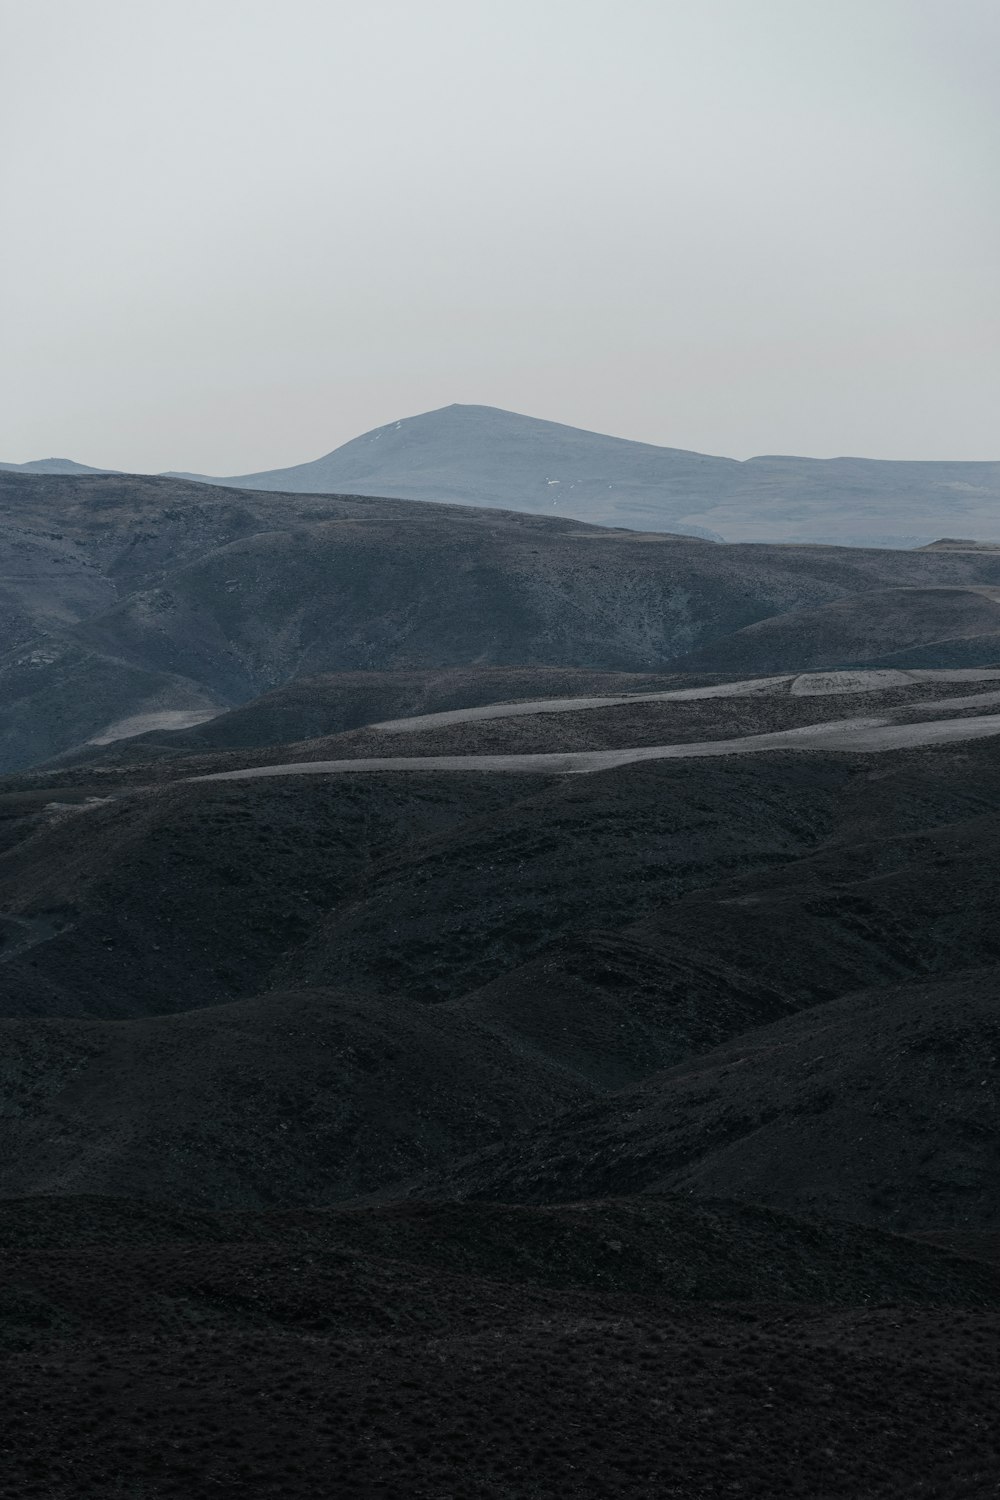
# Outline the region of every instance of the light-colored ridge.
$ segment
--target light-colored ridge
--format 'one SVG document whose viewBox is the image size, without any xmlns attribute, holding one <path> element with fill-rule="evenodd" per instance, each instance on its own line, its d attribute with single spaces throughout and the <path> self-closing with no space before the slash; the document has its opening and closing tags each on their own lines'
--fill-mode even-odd
<svg viewBox="0 0 1000 1500">
<path fill-rule="evenodd" d="M 366 758 L 304 762 L 248 768 L 188 778 L 193 781 L 225 781 L 316 774 L 353 774 L 373 771 L 586 774 L 646 761 L 742 755 L 778 750 L 873 753 L 969 740 L 1000 734 L 1000 713 L 975 718 L 895 724 L 884 718 L 856 718 L 733 739 L 625 749 L 527 754 Z"/>
</svg>

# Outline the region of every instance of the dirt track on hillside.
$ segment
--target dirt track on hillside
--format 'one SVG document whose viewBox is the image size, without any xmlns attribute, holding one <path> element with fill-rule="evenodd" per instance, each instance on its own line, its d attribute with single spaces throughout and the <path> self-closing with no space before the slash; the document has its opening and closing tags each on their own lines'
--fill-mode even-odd
<svg viewBox="0 0 1000 1500">
<path fill-rule="evenodd" d="M 586 774 L 644 761 L 747 754 L 781 750 L 811 750 L 874 753 L 982 738 L 1000 733 L 1000 713 L 968 719 L 923 721 L 900 725 L 883 718 L 860 718 L 806 726 L 782 732 L 687 744 L 546 754 L 360 758 L 347 760 L 323 760 L 255 767 L 191 778 L 195 780 L 240 780 L 264 777 L 370 771 L 413 771 Z"/>
</svg>

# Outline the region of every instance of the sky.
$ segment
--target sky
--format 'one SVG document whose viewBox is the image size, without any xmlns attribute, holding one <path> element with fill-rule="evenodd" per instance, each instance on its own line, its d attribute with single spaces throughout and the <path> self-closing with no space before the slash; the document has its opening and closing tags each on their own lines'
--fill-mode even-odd
<svg viewBox="0 0 1000 1500">
<path fill-rule="evenodd" d="M 131 470 L 239 474 L 312 459 L 371 427 L 453 402 L 488 404 L 643 441 L 737 457 L 774 453 L 1000 460 L 1000 4 L 995 0 L 153 0 L 0 0 L 0 460 L 58 457 Z"/>
</svg>

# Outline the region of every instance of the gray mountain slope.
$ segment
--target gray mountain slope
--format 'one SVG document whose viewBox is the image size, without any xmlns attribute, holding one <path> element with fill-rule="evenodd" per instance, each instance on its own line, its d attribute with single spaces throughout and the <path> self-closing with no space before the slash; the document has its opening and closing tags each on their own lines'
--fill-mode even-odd
<svg viewBox="0 0 1000 1500">
<path fill-rule="evenodd" d="M 212 480 L 215 484 L 299 493 L 345 492 L 460 503 L 574 517 L 603 525 L 719 536 L 731 541 L 819 542 L 902 547 L 924 544 L 945 533 L 1000 540 L 1000 463 L 918 462 L 764 456 L 744 462 L 620 439 L 485 406 L 457 404 L 376 428 L 313 462 L 260 473 Z"/>
<path fill-rule="evenodd" d="M 689 495 L 700 488 L 717 489 L 712 481 L 695 477 L 700 469 L 727 470 L 733 461 L 614 438 L 485 406 L 455 405 L 386 425 L 362 435 L 312 463 L 252 475 L 211 481 L 227 485 L 301 493 L 336 491 L 478 505 L 573 517 L 613 525 L 659 529 L 665 515 L 679 515 L 687 508 Z M 710 528 L 685 526 L 680 530 L 716 537 Z"/>
<path fill-rule="evenodd" d="M 70 475 L 103 474 L 118 472 L 106 469 L 96 468 L 63 458 L 49 458 L 20 464 L 0 463 L 0 469 L 9 471 L 33 474 Z"/>
</svg>

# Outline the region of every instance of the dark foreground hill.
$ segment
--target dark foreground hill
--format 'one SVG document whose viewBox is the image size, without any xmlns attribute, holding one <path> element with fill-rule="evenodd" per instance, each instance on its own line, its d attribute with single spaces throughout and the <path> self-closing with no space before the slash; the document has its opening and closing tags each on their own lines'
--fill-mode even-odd
<svg viewBox="0 0 1000 1500">
<path fill-rule="evenodd" d="M 101 1191 L 226 1207 L 311 1203 L 387 1191 L 425 1171 L 447 1178 L 460 1156 L 528 1131 L 523 1150 L 567 1108 L 615 1108 L 609 1096 L 765 1027 L 800 1025 L 855 992 L 886 998 L 906 1056 L 923 1057 L 928 1045 L 910 985 L 1000 963 L 992 911 L 1000 788 L 995 738 L 968 744 L 863 754 L 805 751 L 648 763 L 589 775 L 390 772 L 180 782 L 154 788 L 91 766 L 57 772 L 46 803 L 14 825 L 0 868 L 2 1030 L 9 1151 L 2 1171 L 5 1191 Z M 835 1160 L 823 1190 L 846 1216 L 922 1228 L 991 1225 L 995 1211 L 975 1142 L 989 1139 L 987 1071 L 977 1076 L 967 1108 L 943 1064 L 938 1074 L 949 1104 L 934 1126 L 878 1134 L 862 1185 Z M 817 1075 L 850 1114 L 872 1105 L 868 1077 L 840 1047 Z M 928 713 L 971 712 L 939 694 L 949 685 L 918 681 L 859 695 Z M 769 699 L 757 692 L 686 700 L 732 734 Z M 952 1194 L 919 1159 L 934 1131 L 975 1179 Z M 970 1069 L 994 1055 L 989 1015 L 962 980 L 954 1002 L 969 1009 Z M 805 1156 L 785 1186 L 788 1205 L 812 1202 L 816 1166 Z M 741 1108 L 762 1150 L 758 1196 L 777 1182 L 771 1137 Z M 913 1063 L 900 1074 L 904 1113 L 934 1082 Z M 823 694 L 786 692 L 781 702 L 810 719 Z M 606 708 L 562 716 L 605 735 Z M 708 1095 L 691 1129 L 715 1132 Z M 100 773 L 103 801 L 73 803 Z M 881 1057 L 878 1028 L 865 1042 L 864 1056 Z"/>
<path fill-rule="evenodd" d="M 5 1349 L 49 1341 L 54 1332 L 109 1336 L 127 1320 L 133 1333 L 184 1332 L 193 1318 L 221 1332 L 279 1325 L 347 1334 L 399 1327 L 419 1328 L 434 1300 L 460 1294 L 454 1313 L 487 1321 L 484 1308 L 474 1313 L 462 1284 L 479 1282 L 486 1297 L 511 1290 L 631 1296 L 680 1303 L 756 1302 L 809 1304 L 996 1307 L 1000 1304 L 1000 1273 L 986 1262 L 915 1239 L 812 1215 L 798 1218 L 761 1206 L 719 1199 L 653 1194 L 545 1207 L 467 1202 L 408 1202 L 382 1207 L 223 1214 L 95 1195 L 0 1200 L 0 1257 L 4 1264 L 0 1343 Z"/>
<path fill-rule="evenodd" d="M 537 1210 L 487 1205 L 404 1205 L 383 1210 L 218 1216 L 105 1199 L 14 1200 L 0 1209 L 3 1279 L 0 1330 L 13 1400 L 7 1472 L 30 1492 L 61 1494 L 103 1482 L 157 1494 L 322 1493 L 332 1474 L 348 1493 L 501 1495 L 522 1489 L 524 1472 L 534 1494 L 706 1492 L 741 1473 L 747 1493 L 804 1493 L 822 1475 L 825 1493 L 901 1494 L 923 1464 L 936 1487 L 990 1473 L 987 1407 L 996 1391 L 989 1349 L 1000 1286 L 992 1269 L 895 1236 L 723 1202 L 647 1197 Z M 807 1454 L 808 1440 L 846 1428 L 853 1436 L 824 1455 Z M 963 1451 L 946 1452 L 949 1423 L 957 1423 Z M 959 1381 L 966 1397 L 952 1412 Z"/>
<path fill-rule="evenodd" d="M 198 556 L 182 503 L 173 521 L 193 554 L 175 573 L 150 536 L 121 602 L 67 632 L 186 674 L 289 672 L 291 681 L 201 725 L 129 732 L 0 783 L 0 1345 L 6 1400 L 0 1492 L 18 1495 L 451 1497 L 903 1497 L 989 1496 L 1000 1481 L 996 1410 L 1000 942 L 994 918 L 1000 824 L 1000 683 L 994 667 L 783 672 L 746 681 L 617 665 L 622 631 L 647 631 L 666 600 L 690 621 L 721 587 L 739 621 L 741 578 L 822 608 L 883 568 L 886 555 L 630 541 L 602 581 L 567 592 L 584 527 L 514 517 L 492 600 L 535 600 L 509 628 L 534 665 L 496 664 L 462 586 L 432 599 L 436 550 L 426 535 L 407 609 L 371 619 L 407 565 L 386 515 L 318 524 L 356 532 L 351 547 L 315 552 L 310 521 L 265 546 L 241 497 L 192 488 L 208 505 L 197 526 L 251 530 Z M 450 639 L 476 663 L 295 676 L 297 614 L 313 599 L 321 650 L 352 628 L 391 652 Z M 88 504 L 79 523 L 104 588 L 131 522 L 112 505 L 103 544 Z M 949 549 L 900 557 L 902 570 L 953 569 L 977 592 L 995 558 Z M 573 620 L 605 645 L 612 666 L 548 663 L 543 653 L 575 640 Z M 497 558 L 479 513 L 447 560 Z M 530 568 L 508 566 L 521 525 L 536 529 Z M 339 593 L 315 593 L 339 554 Z M 228 576 L 257 610 L 225 603 Z"/>
<path fill-rule="evenodd" d="M 994 590 L 1000 586 L 1000 551 L 949 549 L 901 552 L 803 546 L 728 546 L 662 534 L 604 530 L 563 518 L 404 501 L 224 489 L 164 478 L 1 473 L 0 538 L 11 564 L 0 586 L 0 771 L 21 769 L 86 745 L 192 726 L 293 683 L 327 674 L 388 672 L 427 675 L 410 701 L 460 701 L 463 693 L 437 689 L 442 670 L 486 667 L 662 675 L 697 661 L 697 670 L 755 673 L 754 651 L 768 671 L 875 662 L 976 666 L 998 659 Z M 346 704 L 330 726 L 347 727 L 352 718 Z"/>
<path fill-rule="evenodd" d="M 375 428 L 315 461 L 261 473 L 206 481 L 245 489 L 386 495 L 570 516 L 596 524 L 719 534 L 728 541 L 820 542 L 862 546 L 913 546 L 946 534 L 999 539 L 1000 464 L 892 462 L 847 458 L 756 457 L 744 463 L 692 452 L 629 441 L 484 406 L 454 405 Z"/>
<path fill-rule="evenodd" d="M 634 1090 L 583 1106 L 528 1138 L 462 1166 L 447 1180 L 447 1192 L 506 1201 L 546 1202 L 603 1196 L 608 1190 L 731 1193 L 779 1206 L 821 1210 L 841 1218 L 911 1227 L 998 1228 L 997 1180 L 1000 1158 L 996 1129 L 1000 1075 L 1000 995 L 996 971 L 971 971 L 944 983 L 871 992 L 807 1009 L 800 1015 L 742 1034 L 720 1049 L 648 1079 Z"/>
<path fill-rule="evenodd" d="M 986 1495 L 997 1469 L 992 1414 L 999 1392 L 994 1355 L 1000 1287 L 994 1269 L 902 1238 L 715 1201 L 621 1200 L 544 1210 L 464 1205 L 294 1215 L 212 1216 L 107 1199 L 13 1201 L 0 1207 L 0 1336 L 7 1392 L 3 1480 L 11 1494 L 59 1497 L 116 1492 L 155 1496 L 371 1494 L 390 1496 L 628 1495 L 877 1496 Z"/>
<path fill-rule="evenodd" d="M 7 922 L 0 976 L 0 1014 L 135 1016 L 234 1000 L 280 983 L 407 994 L 417 1001 L 453 998 L 497 979 L 563 936 L 629 927 L 672 903 L 745 872 L 757 897 L 782 904 L 781 867 L 794 888 L 864 885 L 892 848 L 899 885 L 885 884 L 888 923 L 922 909 L 914 894 L 922 880 L 947 903 L 960 896 L 971 919 L 989 897 L 990 823 L 999 808 L 995 751 L 989 741 L 873 757 L 825 751 L 735 754 L 613 768 L 581 779 L 540 765 L 514 775 L 482 774 L 476 754 L 465 757 L 466 772 L 285 777 L 268 769 L 252 779 L 181 781 L 184 759 L 171 759 L 172 784 L 156 791 L 141 764 L 65 768 L 6 792 L 11 849 L 0 865 L 0 910 Z M 912 720 L 957 714 L 957 729 L 992 728 L 997 687 L 989 678 L 979 684 L 918 681 L 866 692 L 793 693 L 782 679 L 749 693 L 503 717 L 446 723 L 443 732 L 489 731 L 530 724 L 553 735 L 552 750 L 569 730 L 605 745 L 613 729 L 654 739 L 716 736 L 722 752 L 771 723 L 814 725 L 829 715 L 890 713 L 909 734 Z M 914 972 L 885 966 L 876 934 L 853 967 L 833 945 L 838 929 L 832 915 L 818 924 L 801 915 L 845 989 Z M 271 753 L 305 762 L 330 756 L 329 739 Z M 942 946 L 940 963 L 986 961 L 969 937 L 962 957 L 956 944 Z M 423 730 L 382 735 L 414 753 L 419 768 Z M 221 761 L 192 754 L 188 774 L 202 775 Z M 864 848 L 848 866 L 834 852 L 846 840 Z M 933 828 L 969 825 L 933 845 Z M 796 864 L 825 843 L 831 852 L 806 866 Z M 246 752 L 222 752 L 221 767 L 245 760 Z M 788 977 L 789 994 L 805 981 L 805 971 Z M 718 947 L 718 934 L 707 932 L 704 951 Z M 910 949 L 921 953 L 922 934 L 914 930 Z"/>
</svg>

